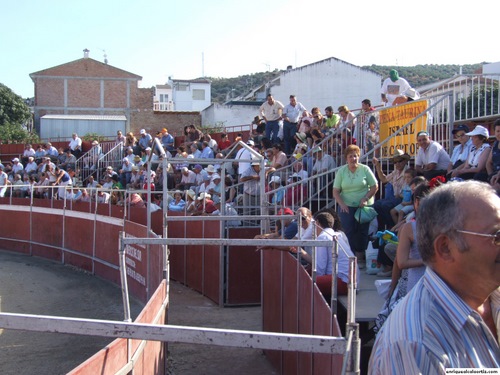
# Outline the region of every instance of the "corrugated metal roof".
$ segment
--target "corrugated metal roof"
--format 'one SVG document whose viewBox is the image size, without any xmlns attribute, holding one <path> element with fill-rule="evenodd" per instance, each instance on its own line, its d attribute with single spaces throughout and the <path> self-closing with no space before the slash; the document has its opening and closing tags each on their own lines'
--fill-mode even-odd
<svg viewBox="0 0 500 375">
<path fill-rule="evenodd" d="M 73 120 L 89 120 L 110 121 L 125 121 L 127 120 L 126 116 L 122 115 L 73 115 L 53 114 L 49 114 L 41 117 L 41 119 L 50 119 Z"/>
</svg>

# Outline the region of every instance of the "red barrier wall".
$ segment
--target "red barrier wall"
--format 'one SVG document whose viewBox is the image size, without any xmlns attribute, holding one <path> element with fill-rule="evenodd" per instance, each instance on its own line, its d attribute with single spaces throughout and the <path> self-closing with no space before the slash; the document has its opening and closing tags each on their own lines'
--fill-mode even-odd
<svg viewBox="0 0 500 375">
<path fill-rule="evenodd" d="M 63 202 L 46 200 L 43 202 L 51 204 L 30 208 L 28 199 L 17 201 L 19 207 L 4 205 L 0 206 L 0 222 L 2 222 L 2 242 L 10 250 L 47 258 L 75 266 L 120 285 L 119 262 L 119 235 L 122 230 L 130 237 L 147 238 L 147 228 L 136 223 L 72 211 L 65 211 L 48 208 L 57 206 L 61 208 Z M 163 256 L 162 247 L 157 245 L 152 246 L 135 245 L 126 250 L 127 269 L 129 292 L 147 303 L 137 320 L 146 323 L 151 323 L 159 311 L 166 296 L 166 281 L 161 282 L 163 274 Z M 133 352 L 141 342 L 137 340 L 118 339 L 74 370 L 70 374 L 114 374 L 127 363 L 128 343 Z M 144 350 L 137 360 L 134 369 L 134 374 L 164 374 L 165 361 L 162 342 L 147 342 Z M 166 317 L 166 311 L 161 311 L 159 324 L 164 324 Z M 152 297 L 147 294 L 156 291 Z"/>
<path fill-rule="evenodd" d="M 226 304 L 230 305 L 245 304 L 261 304 L 261 259 L 260 252 L 256 252 L 256 247 L 227 246 L 227 261 L 226 277 L 227 281 Z M 240 239 L 250 239 L 255 237 L 255 235 L 260 234 L 260 228 L 241 228 L 235 227 L 228 229 L 227 238 Z"/>
<path fill-rule="evenodd" d="M 342 336 L 336 319 L 332 314 L 330 308 L 306 271 L 297 261 L 297 259 L 287 252 L 275 251 L 264 251 L 262 276 L 263 284 L 263 299 L 262 303 L 263 319 L 263 331 L 311 334 L 330 336 Z M 265 354 L 280 374 L 313 374 L 317 375 L 328 374 L 337 374 L 341 372 L 343 356 L 339 355 L 300 353 L 266 350 Z"/>
<path fill-rule="evenodd" d="M 130 344 L 131 356 L 136 352 L 141 342 L 140 340 L 117 339 L 73 370 L 67 374 L 72 375 L 93 375 L 98 374 L 102 375 L 115 374 L 128 363 L 127 355 L 129 343 Z M 163 348 L 161 342 L 153 341 L 148 341 L 143 351 L 136 360 L 133 372 L 135 375 L 164 374 L 164 363 L 165 361 Z M 156 312 L 160 310 L 166 297 L 166 283 L 164 280 L 158 287 L 152 297 L 136 320 L 136 322 L 147 323 L 154 322 Z M 156 324 L 162 324 L 166 321 L 165 310 Z"/>
</svg>

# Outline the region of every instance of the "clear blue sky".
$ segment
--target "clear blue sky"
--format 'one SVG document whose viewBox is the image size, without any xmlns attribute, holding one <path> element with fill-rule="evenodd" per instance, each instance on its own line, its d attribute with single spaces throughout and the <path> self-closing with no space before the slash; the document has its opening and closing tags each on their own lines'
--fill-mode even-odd
<svg viewBox="0 0 500 375">
<path fill-rule="evenodd" d="M 339 2 L 330 0 L 273 0 L 230 1 L 226 0 L 150 0 L 145 2 L 134 0 L 72 0 L 0 0 L 0 81 L 22 97 L 33 97 L 33 84 L 28 74 L 84 57 L 82 50 L 88 47 L 91 58 L 102 61 L 106 52 L 109 64 L 144 77 L 139 87 L 147 87 L 165 83 L 169 76 L 179 79 L 190 79 L 202 76 L 230 77 L 268 70 L 285 69 L 287 65 L 302 66 L 331 56 L 359 66 L 366 65 L 466 64 L 500 61 L 497 26 L 500 2 L 480 0 L 467 3 L 463 8 L 459 3 L 425 0 L 414 2 L 387 0 L 381 2 L 364 0 Z"/>
</svg>

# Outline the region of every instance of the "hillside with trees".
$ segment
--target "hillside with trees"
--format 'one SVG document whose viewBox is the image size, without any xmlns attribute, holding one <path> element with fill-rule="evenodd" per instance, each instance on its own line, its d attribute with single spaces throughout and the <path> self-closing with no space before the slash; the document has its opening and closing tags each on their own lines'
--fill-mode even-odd
<svg viewBox="0 0 500 375">
<path fill-rule="evenodd" d="M 400 76 L 405 78 L 414 87 L 418 87 L 449 78 L 458 73 L 462 67 L 462 74 L 472 74 L 480 72 L 483 63 L 468 65 L 440 65 L 430 64 L 411 66 L 406 67 L 400 66 L 383 66 L 377 65 L 363 66 L 360 67 L 375 72 L 386 78 L 390 70 L 394 68 L 398 70 Z M 276 70 L 272 72 L 262 72 L 244 75 L 232 78 L 206 77 L 212 81 L 212 101 L 221 104 L 236 97 L 247 94 L 253 89 L 265 83 L 279 75 L 280 71 Z"/>
</svg>

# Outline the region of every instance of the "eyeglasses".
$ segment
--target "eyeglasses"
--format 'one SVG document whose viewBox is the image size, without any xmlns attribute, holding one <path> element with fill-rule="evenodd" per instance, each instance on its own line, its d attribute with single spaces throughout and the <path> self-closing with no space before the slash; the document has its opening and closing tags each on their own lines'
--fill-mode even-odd
<svg viewBox="0 0 500 375">
<path fill-rule="evenodd" d="M 467 135 L 464 133 L 460 134 L 461 135 L 457 134 L 456 133 L 456 138 L 461 138 Z"/>
<path fill-rule="evenodd" d="M 500 246 L 500 230 L 499 230 L 494 234 L 487 234 L 474 232 L 470 231 L 462 230 L 456 230 L 456 232 L 473 235 L 477 236 L 486 237 L 492 238 L 492 241 L 495 246 Z"/>
</svg>

